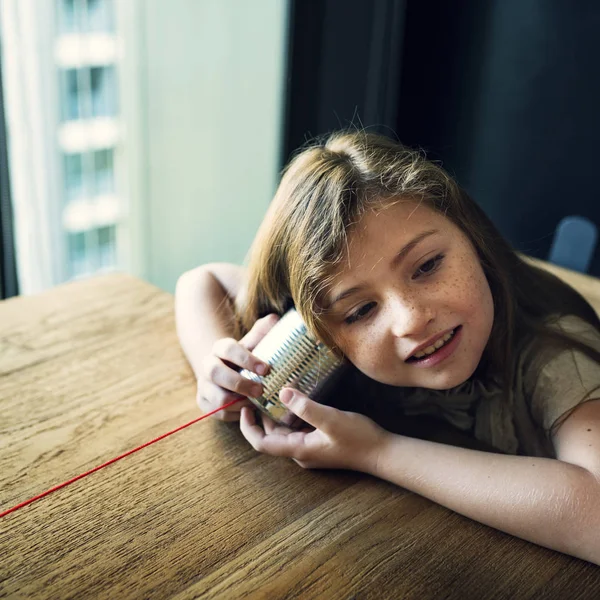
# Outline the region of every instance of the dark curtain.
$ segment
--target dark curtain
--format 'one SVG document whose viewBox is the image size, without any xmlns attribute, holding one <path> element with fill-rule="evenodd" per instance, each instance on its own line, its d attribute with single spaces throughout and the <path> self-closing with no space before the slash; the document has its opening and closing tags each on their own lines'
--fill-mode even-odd
<svg viewBox="0 0 600 600">
<path fill-rule="evenodd" d="M 1 58 L 0 61 L 0 300 L 19 294 L 16 268 L 12 210 L 10 192 L 7 145 L 2 77 Z"/>
<path fill-rule="evenodd" d="M 291 0 L 288 64 L 287 107 L 283 161 L 287 162 L 291 153 L 313 137 L 332 130 L 353 126 L 370 125 L 372 131 L 389 132 L 394 130 L 397 116 L 397 100 L 404 28 L 405 0 Z"/>
<path fill-rule="evenodd" d="M 403 143 L 424 148 L 432 159 L 439 160 L 474 197 L 516 249 L 546 260 L 557 224 L 567 215 L 582 215 L 600 227 L 600 194 L 597 190 L 595 169 L 598 155 L 600 90 L 600 4 L 595 0 L 476 0 L 406 0 L 397 2 L 326 0 L 299 0 L 292 4 L 291 56 L 284 159 L 308 137 L 353 123 L 395 134 Z M 589 272 L 600 277 L 600 248 L 596 249 Z"/>
</svg>

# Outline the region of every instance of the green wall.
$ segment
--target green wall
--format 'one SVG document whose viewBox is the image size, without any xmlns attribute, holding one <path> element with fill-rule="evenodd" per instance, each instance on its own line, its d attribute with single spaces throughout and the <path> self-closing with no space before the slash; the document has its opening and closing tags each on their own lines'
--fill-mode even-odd
<svg viewBox="0 0 600 600">
<path fill-rule="evenodd" d="M 287 0 L 137 0 L 121 11 L 125 58 L 121 78 L 124 122 L 127 126 L 123 147 L 127 166 L 126 178 L 131 207 L 130 234 L 133 240 L 132 271 L 164 289 L 172 292 L 179 274 L 204 262 L 221 261 L 241 263 L 276 188 L 280 155 L 287 26 Z"/>
</svg>

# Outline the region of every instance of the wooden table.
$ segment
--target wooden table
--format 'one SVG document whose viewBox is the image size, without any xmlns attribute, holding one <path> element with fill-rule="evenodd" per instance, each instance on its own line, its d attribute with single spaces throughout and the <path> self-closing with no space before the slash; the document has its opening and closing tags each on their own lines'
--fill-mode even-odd
<svg viewBox="0 0 600 600">
<path fill-rule="evenodd" d="M 250 448 L 235 425 L 205 420 L 7 516 L 0 520 L 0 596 L 15 598 L 241 598 L 476 598 L 600 598 L 600 569 L 588 563 L 530 544 L 469 520 L 416 495 L 374 478 L 358 473 L 302 470 L 289 460 L 260 455 Z M 132 277 L 118 274 L 61 286 L 39 296 L 19 298 L 0 303 L 0 511 L 196 417 L 194 379 L 175 338 L 172 296 Z M 574 280 L 600 310 L 600 281 L 573 274 Z"/>
</svg>

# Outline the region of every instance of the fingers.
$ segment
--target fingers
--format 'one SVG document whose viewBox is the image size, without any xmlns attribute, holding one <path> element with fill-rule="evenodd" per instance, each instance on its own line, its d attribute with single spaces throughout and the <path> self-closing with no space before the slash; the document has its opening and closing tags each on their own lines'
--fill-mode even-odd
<svg viewBox="0 0 600 600">
<path fill-rule="evenodd" d="M 322 431 L 325 433 L 329 433 L 335 417 L 336 410 L 330 407 L 317 403 L 304 394 L 292 388 L 283 388 L 280 392 L 279 397 L 284 405 L 301 419 L 313 427 Z"/>
<path fill-rule="evenodd" d="M 224 405 L 241 396 L 226 391 L 213 384 L 203 384 L 198 390 L 196 400 L 198 406 L 203 413 L 207 413 L 212 411 L 219 407 Z M 213 419 L 226 422 L 238 421 L 242 407 L 251 405 L 250 401 L 244 399 L 230 407 L 213 415 Z"/>
<path fill-rule="evenodd" d="M 278 322 L 279 318 L 277 315 L 272 313 L 256 321 L 251 330 L 240 340 L 240 344 L 242 345 L 250 351 L 252 351 L 256 346 L 274 326 Z"/>
<path fill-rule="evenodd" d="M 204 376 L 209 383 L 222 388 L 226 391 L 246 397 L 258 397 L 263 393 L 263 388 L 261 384 L 248 378 L 226 365 L 216 357 L 211 357 L 206 362 L 204 366 Z"/>
<path fill-rule="evenodd" d="M 261 376 L 266 375 L 269 371 L 270 365 L 253 354 L 252 350 L 259 343 L 278 320 L 278 315 L 272 314 L 257 321 L 248 334 L 239 342 L 232 338 L 223 338 L 216 341 L 210 354 L 204 359 L 198 381 L 197 404 L 203 412 L 209 412 L 237 398 L 246 397 L 260 397 L 264 390 L 261 384 L 241 375 L 240 371 L 244 369 Z M 251 404 L 246 400 L 215 414 L 214 418 L 224 421 L 230 421 L 237 420 L 242 406 Z"/>
<path fill-rule="evenodd" d="M 255 450 L 272 455 L 293 458 L 297 456 L 303 447 L 304 439 L 307 434 L 303 432 L 275 433 L 268 434 L 257 424 L 253 409 L 245 407 L 241 410 L 240 429 L 245 437 Z"/>
<path fill-rule="evenodd" d="M 261 413 L 260 415 L 262 423 L 263 429 L 267 435 L 276 434 L 287 434 L 292 433 L 295 429 L 277 423 L 265 414 Z"/>
<path fill-rule="evenodd" d="M 263 375 L 268 372 L 270 365 L 252 354 L 250 350 L 243 345 L 241 341 L 239 342 L 232 338 L 223 338 L 214 343 L 212 358 L 217 357 L 222 361 L 226 361 L 237 367 L 251 371 L 259 375 Z"/>
<path fill-rule="evenodd" d="M 261 417 L 263 429 L 267 435 L 269 435 L 275 432 L 277 427 L 276 423 L 270 418 L 264 414 L 261 413 Z"/>
<path fill-rule="evenodd" d="M 251 408 L 247 407 L 241 411 L 240 424 L 240 429 L 247 440 L 252 445 L 255 450 L 259 451 L 262 446 L 262 442 L 266 436 L 265 431 L 257 424 L 254 412 Z"/>
</svg>

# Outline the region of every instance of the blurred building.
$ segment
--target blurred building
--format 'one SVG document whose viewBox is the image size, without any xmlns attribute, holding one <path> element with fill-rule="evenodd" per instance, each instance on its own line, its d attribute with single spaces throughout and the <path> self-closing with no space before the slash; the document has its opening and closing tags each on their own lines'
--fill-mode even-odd
<svg viewBox="0 0 600 600">
<path fill-rule="evenodd" d="M 1 60 L 16 265 L 20 294 L 33 294 L 68 280 L 115 269 L 135 275 L 172 292 L 179 274 L 201 263 L 218 261 L 242 262 L 276 187 L 280 166 L 287 38 L 287 0 L 40 0 L 0 0 L 0 30 Z"/>
<path fill-rule="evenodd" d="M 119 175 L 118 156 L 122 148 L 122 124 L 119 118 L 118 81 L 122 45 L 116 31 L 115 0 L 1 0 L 2 61 L 12 196 L 15 218 L 15 236 L 17 243 L 17 265 L 22 293 L 33 293 L 65 281 L 116 268 L 126 268 L 128 238 L 119 234 L 126 215 L 123 177 Z"/>
<path fill-rule="evenodd" d="M 69 279 L 117 267 L 117 229 L 124 212 L 124 203 L 118 192 L 115 166 L 115 156 L 120 140 L 120 130 L 118 114 L 118 79 L 119 45 L 116 33 L 113 0 L 56 0 L 57 26 L 54 47 L 54 57 L 57 67 L 60 119 L 57 130 L 58 149 L 62 166 L 62 204 L 60 208 L 65 250 L 65 278 Z"/>
</svg>

